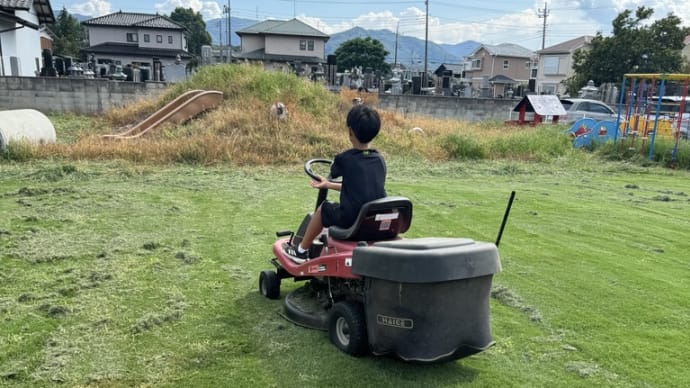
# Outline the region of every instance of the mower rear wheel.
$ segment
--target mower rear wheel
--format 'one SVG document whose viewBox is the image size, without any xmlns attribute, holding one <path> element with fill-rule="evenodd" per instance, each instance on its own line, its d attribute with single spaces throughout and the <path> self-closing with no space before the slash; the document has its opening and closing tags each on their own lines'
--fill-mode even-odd
<svg viewBox="0 0 690 388">
<path fill-rule="evenodd" d="M 276 271 L 270 270 L 265 270 L 260 273 L 259 282 L 259 290 L 262 295 L 270 299 L 278 299 L 280 294 L 280 279 Z"/>
<path fill-rule="evenodd" d="M 360 356 L 368 353 L 368 340 L 363 305 L 360 303 L 349 301 L 336 303 L 331 310 L 329 318 L 329 323 L 328 328 L 330 340 L 335 346 L 345 353 L 354 356 Z"/>
</svg>

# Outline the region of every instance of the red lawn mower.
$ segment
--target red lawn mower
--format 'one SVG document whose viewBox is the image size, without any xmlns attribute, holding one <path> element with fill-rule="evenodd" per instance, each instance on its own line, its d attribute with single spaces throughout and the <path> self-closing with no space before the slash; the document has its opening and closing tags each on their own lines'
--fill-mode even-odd
<svg viewBox="0 0 690 388">
<path fill-rule="evenodd" d="M 353 356 L 390 354 L 407 361 L 430 362 L 450 361 L 483 351 L 493 345 L 489 322 L 489 299 L 493 274 L 502 270 L 497 249 L 514 197 L 513 192 L 506 210 L 496 243 L 480 242 L 465 238 L 428 238 L 403 239 L 399 236 L 410 228 L 413 205 L 407 198 L 396 196 L 382 198 L 365 204 L 353 225 L 347 229 L 336 227 L 326 228 L 312 246 L 309 260 L 298 264 L 282 250 L 285 243 L 300 244 L 312 213 L 306 215 L 297 232 L 287 231 L 277 232 L 278 239 L 273 245 L 275 270 L 261 271 L 259 279 L 259 290 L 266 298 L 279 299 L 281 280 L 289 278 L 307 283 L 286 295 L 282 316 L 297 325 L 327 331 L 331 342 L 342 351 Z M 331 164 L 331 160 L 313 159 L 305 162 L 305 172 L 313 179 L 319 179 L 312 169 L 315 164 Z M 317 207 L 326 199 L 328 190 L 322 189 L 318 193 Z"/>
</svg>

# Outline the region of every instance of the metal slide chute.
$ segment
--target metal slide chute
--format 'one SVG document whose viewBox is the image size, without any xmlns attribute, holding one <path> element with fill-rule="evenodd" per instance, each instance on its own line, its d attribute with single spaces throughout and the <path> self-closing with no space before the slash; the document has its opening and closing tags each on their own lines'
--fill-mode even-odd
<svg viewBox="0 0 690 388">
<path fill-rule="evenodd" d="M 179 124 L 188 120 L 207 110 L 215 108 L 223 102 L 223 93 L 218 91 L 192 90 L 184 93 L 133 127 L 120 134 L 104 135 L 103 138 L 120 139 L 132 139 L 140 137 L 154 129 L 165 123 Z"/>
</svg>

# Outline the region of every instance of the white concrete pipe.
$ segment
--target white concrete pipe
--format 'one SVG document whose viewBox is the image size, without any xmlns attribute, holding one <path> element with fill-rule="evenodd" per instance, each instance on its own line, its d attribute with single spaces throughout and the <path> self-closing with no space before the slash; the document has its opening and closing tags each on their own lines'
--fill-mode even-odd
<svg viewBox="0 0 690 388">
<path fill-rule="evenodd" d="M 6 149 L 8 142 L 25 140 L 29 142 L 38 144 L 53 143 L 56 141 L 56 133 L 54 127 L 51 122 L 45 115 L 38 111 L 33 109 L 14 110 L 0 111 L 0 150 Z"/>
</svg>

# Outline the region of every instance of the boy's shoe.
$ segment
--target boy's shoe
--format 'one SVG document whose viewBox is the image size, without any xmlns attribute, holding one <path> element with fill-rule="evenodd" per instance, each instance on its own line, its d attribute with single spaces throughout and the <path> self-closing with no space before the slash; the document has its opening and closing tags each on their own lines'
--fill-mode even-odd
<svg viewBox="0 0 690 388">
<path fill-rule="evenodd" d="M 309 259 L 309 252 L 307 251 L 300 253 L 298 252 L 298 248 L 288 243 L 283 243 L 283 249 L 284 253 L 290 257 L 295 263 L 301 264 L 305 262 Z"/>
</svg>

